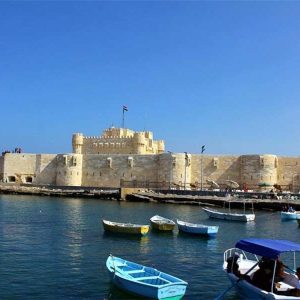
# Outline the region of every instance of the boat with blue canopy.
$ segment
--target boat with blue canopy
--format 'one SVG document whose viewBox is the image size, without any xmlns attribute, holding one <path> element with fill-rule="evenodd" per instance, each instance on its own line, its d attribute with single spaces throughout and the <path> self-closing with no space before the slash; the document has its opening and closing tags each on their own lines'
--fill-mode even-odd
<svg viewBox="0 0 300 300">
<path fill-rule="evenodd" d="M 232 288 L 236 289 L 241 299 L 257 300 L 270 299 L 282 300 L 286 299 L 300 299 L 300 290 L 299 279 L 296 274 L 296 253 L 300 253 L 300 244 L 298 243 L 286 240 L 260 239 L 256 238 L 239 239 L 234 248 L 227 249 L 224 254 L 223 268 L 232 284 L 229 288 L 215 299 L 219 300 L 224 298 L 225 294 Z M 281 260 L 282 253 L 284 257 L 291 256 L 288 262 L 293 261 L 293 267 L 286 266 Z"/>
<path fill-rule="evenodd" d="M 188 283 L 178 278 L 157 270 L 157 269 L 145 266 L 117 257 L 111 255 L 107 258 L 106 265 L 112 282 L 119 288 L 127 292 L 151 299 L 174 300 L 179 300 L 184 296 Z"/>
</svg>

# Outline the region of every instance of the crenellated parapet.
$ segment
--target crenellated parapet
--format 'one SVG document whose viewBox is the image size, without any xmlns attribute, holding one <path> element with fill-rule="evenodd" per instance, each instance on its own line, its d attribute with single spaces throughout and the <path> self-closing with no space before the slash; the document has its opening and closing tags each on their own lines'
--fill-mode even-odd
<svg viewBox="0 0 300 300">
<path fill-rule="evenodd" d="M 153 133 L 149 131 L 137 132 L 124 128 L 118 128 L 112 127 L 103 131 L 102 135 L 98 136 L 84 136 L 78 133 L 73 135 L 72 143 L 73 147 L 73 152 L 79 154 L 156 154 L 163 153 L 165 149 L 164 142 L 163 140 L 158 140 L 160 141 L 153 140 Z"/>
</svg>

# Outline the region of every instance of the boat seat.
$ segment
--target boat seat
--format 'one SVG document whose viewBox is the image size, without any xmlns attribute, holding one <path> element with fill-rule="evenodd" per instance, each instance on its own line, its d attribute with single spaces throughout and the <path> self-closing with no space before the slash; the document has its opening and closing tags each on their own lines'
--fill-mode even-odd
<svg viewBox="0 0 300 300">
<path fill-rule="evenodd" d="M 140 273 L 145 271 L 142 269 L 138 270 L 133 270 L 126 272 L 129 274 Z"/>
<path fill-rule="evenodd" d="M 136 278 L 136 280 L 143 280 L 152 279 L 156 279 L 160 277 L 155 276 L 149 276 L 145 277 L 147 276 L 144 277 Z"/>
<path fill-rule="evenodd" d="M 150 276 L 146 277 L 136 278 L 136 280 L 141 282 L 153 285 L 161 285 L 168 284 L 171 282 L 169 281 L 156 276 Z"/>
</svg>

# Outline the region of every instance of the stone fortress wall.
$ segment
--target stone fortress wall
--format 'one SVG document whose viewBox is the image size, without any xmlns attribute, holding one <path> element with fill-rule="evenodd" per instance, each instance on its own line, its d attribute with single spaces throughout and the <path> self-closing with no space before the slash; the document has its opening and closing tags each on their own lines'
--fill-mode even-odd
<svg viewBox="0 0 300 300">
<path fill-rule="evenodd" d="M 46 154 L 6 153 L 0 160 L 0 178 L 5 182 L 30 183 L 43 185 L 105 187 L 119 188 L 121 181 L 155 182 L 160 183 L 167 188 L 175 185 L 188 188 L 191 186 L 199 188 L 202 181 L 204 189 L 208 187 L 206 183 L 207 179 L 213 180 L 220 184 L 224 184 L 226 180 L 233 180 L 239 183 L 242 188 L 245 184 L 249 188 L 254 188 L 265 184 L 269 186 L 277 184 L 287 187 L 295 192 L 299 192 L 300 184 L 300 157 L 285 157 L 273 155 L 243 155 L 239 156 L 178 153 L 164 152 L 164 141 L 153 141 L 152 132 L 137 133 L 127 129 L 109 128 L 100 138 L 88 138 L 79 133 L 72 136 L 73 153 L 52 155 Z"/>
</svg>

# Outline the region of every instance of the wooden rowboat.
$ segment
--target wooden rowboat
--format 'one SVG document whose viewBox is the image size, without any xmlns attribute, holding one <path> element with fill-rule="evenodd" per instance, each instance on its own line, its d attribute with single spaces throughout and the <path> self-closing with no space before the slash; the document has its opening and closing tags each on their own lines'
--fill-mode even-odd
<svg viewBox="0 0 300 300">
<path fill-rule="evenodd" d="M 119 288 L 127 292 L 152 299 L 171 300 L 179 300 L 184 296 L 188 283 L 178 278 L 159 271 L 153 268 L 134 263 L 121 258 L 110 255 L 107 260 L 106 264 L 112 283 L 116 285 Z"/>
<path fill-rule="evenodd" d="M 300 219 L 300 212 L 298 211 L 288 212 L 290 211 L 285 212 L 287 211 L 281 211 L 281 220 L 285 221 L 286 220 L 293 220 Z"/>
<path fill-rule="evenodd" d="M 171 231 L 173 230 L 175 226 L 175 222 L 169 219 L 162 217 L 158 215 L 155 215 L 150 219 L 151 225 L 152 228 L 156 230 L 163 231 Z"/>
<path fill-rule="evenodd" d="M 142 225 L 127 223 L 119 223 L 106 220 L 102 220 L 103 224 L 104 230 L 110 232 L 117 233 L 132 234 L 145 235 L 148 233 L 149 229 L 149 225 Z"/>
<path fill-rule="evenodd" d="M 255 214 L 237 213 L 226 212 L 222 212 L 206 208 L 202 208 L 207 214 L 210 218 L 214 218 L 226 220 L 237 221 L 246 222 L 255 220 Z"/>
<path fill-rule="evenodd" d="M 205 235 L 211 237 L 217 236 L 215 235 L 217 234 L 219 227 L 217 226 L 209 226 L 201 224 L 195 224 L 177 220 L 178 229 L 183 232 L 192 234 Z"/>
</svg>

